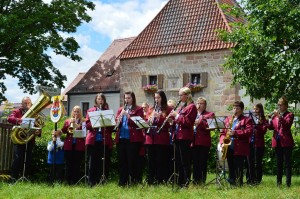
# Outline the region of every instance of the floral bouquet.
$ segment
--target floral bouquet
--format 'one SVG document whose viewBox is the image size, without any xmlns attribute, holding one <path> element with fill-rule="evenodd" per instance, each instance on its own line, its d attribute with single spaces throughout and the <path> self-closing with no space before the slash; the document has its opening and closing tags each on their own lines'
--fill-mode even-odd
<svg viewBox="0 0 300 199">
<path fill-rule="evenodd" d="M 152 85 L 148 85 L 141 87 L 145 90 L 143 91 L 155 92 L 159 89 L 158 88 L 156 84 Z"/>
<path fill-rule="evenodd" d="M 187 83 L 189 84 L 185 85 L 185 87 L 187 87 L 193 92 L 202 90 L 201 89 L 201 88 L 205 87 L 201 84 Z"/>
</svg>

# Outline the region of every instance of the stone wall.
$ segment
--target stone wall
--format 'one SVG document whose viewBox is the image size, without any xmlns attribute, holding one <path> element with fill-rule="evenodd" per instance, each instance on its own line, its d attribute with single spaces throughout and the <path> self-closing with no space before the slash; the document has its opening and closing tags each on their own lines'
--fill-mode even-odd
<svg viewBox="0 0 300 199">
<path fill-rule="evenodd" d="M 227 107 L 236 100 L 241 100 L 238 94 L 239 88 L 238 86 L 231 86 L 231 82 L 233 77 L 231 73 L 224 71 L 222 65 L 225 61 L 224 58 L 229 55 L 230 51 L 228 50 L 220 50 L 216 51 L 211 51 L 196 53 L 183 54 L 141 58 L 121 60 L 120 67 L 121 68 L 120 79 L 121 96 L 123 96 L 124 91 L 134 91 L 136 95 L 138 105 L 145 101 L 153 105 L 153 93 L 147 93 L 142 88 L 142 75 L 146 76 L 164 74 L 163 89 L 169 99 L 178 100 L 178 90 L 185 85 L 183 85 L 183 73 L 189 73 L 194 74 L 207 72 L 208 78 L 207 87 L 203 88 L 199 91 L 193 93 L 194 102 L 199 97 L 205 97 L 208 102 L 207 110 L 213 111 L 218 115 L 228 114 Z"/>
</svg>

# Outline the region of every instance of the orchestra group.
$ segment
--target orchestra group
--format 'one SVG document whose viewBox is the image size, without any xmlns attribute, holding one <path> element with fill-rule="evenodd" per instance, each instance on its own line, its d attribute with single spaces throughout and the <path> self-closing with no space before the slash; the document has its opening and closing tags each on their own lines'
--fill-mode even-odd
<svg viewBox="0 0 300 199">
<path fill-rule="evenodd" d="M 88 182 L 90 186 L 94 186 L 102 182 L 104 176 L 108 179 L 113 145 L 116 144 L 118 167 L 118 186 L 124 186 L 142 183 L 144 167 L 147 167 L 146 181 L 149 185 L 166 183 L 178 177 L 176 183 L 181 187 L 188 187 L 190 183 L 205 185 L 207 177 L 208 159 L 214 155 L 209 153 L 212 144 L 211 131 L 216 129 L 209 128 L 209 121 L 213 121 L 216 117 L 214 113 L 206 110 L 207 102 L 204 97 L 200 97 L 194 102 L 191 91 L 188 87 L 184 87 L 179 90 L 179 101 L 168 100 L 164 91 L 160 90 L 154 93 L 153 106 L 143 102 L 142 106 L 137 105 L 135 93 L 131 91 L 123 93 L 124 106 L 120 107 L 116 114 L 116 126 L 96 128 L 92 126 L 89 113 L 100 110 L 110 110 L 104 94 L 97 94 L 95 98 L 95 105 L 87 111 L 86 118 L 82 118 L 82 111 L 78 105 L 73 108 L 69 118 L 64 123 L 62 128 L 52 132 L 52 140 L 48 144 L 47 148 L 49 152 L 48 159 L 51 168 L 51 175 L 56 174 L 55 178 L 62 180 L 62 166 L 65 162 L 66 182 L 70 185 L 75 184 L 80 180 L 81 162 L 87 157 Z M 291 132 L 294 116 L 288 109 L 288 100 L 283 96 L 278 102 L 278 109 L 273 111 L 267 119 L 265 115 L 263 106 L 259 103 L 254 106 L 250 114 L 244 114 L 244 104 L 241 100 L 233 102 L 233 113 L 223 121 L 225 128 L 219 129 L 220 135 L 218 142 L 221 147 L 222 158 L 226 159 L 228 164 L 228 182 L 233 186 L 243 186 L 244 171 L 245 165 L 247 169 L 246 175 L 247 183 L 252 184 L 261 184 L 263 173 L 263 160 L 265 145 L 264 137 L 268 129 L 273 130 L 272 146 L 275 150 L 277 162 L 277 185 L 281 186 L 284 169 L 286 173 L 286 186 L 291 186 L 292 169 L 291 164 L 292 153 L 294 142 Z M 25 149 L 27 158 L 25 167 L 29 168 L 32 160 L 32 148 L 34 144 L 34 138 L 25 145 L 14 144 L 14 160 L 12 166 L 12 178 L 18 179 L 23 165 Z M 8 118 L 9 122 L 15 125 L 20 124 L 22 115 L 31 107 L 31 99 L 27 97 L 22 99 L 22 107 L 14 110 Z M 81 129 L 84 120 L 87 131 L 86 138 L 74 138 L 72 129 Z M 139 116 L 149 124 L 150 128 L 139 128 L 130 117 Z M 67 135 L 63 143 L 59 137 L 63 134 Z M 54 158 L 51 152 L 56 146 L 56 154 Z M 115 140 L 111 139 L 115 132 Z M 38 136 L 42 132 L 36 132 Z"/>
</svg>

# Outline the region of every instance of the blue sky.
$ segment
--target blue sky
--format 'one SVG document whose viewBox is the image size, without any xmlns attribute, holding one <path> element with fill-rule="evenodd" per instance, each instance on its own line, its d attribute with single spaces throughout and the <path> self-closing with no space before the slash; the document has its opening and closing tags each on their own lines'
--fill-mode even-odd
<svg viewBox="0 0 300 199">
<path fill-rule="evenodd" d="M 96 6 L 94 11 L 87 11 L 92 18 L 90 23 L 81 25 L 75 34 L 72 34 L 76 39 L 80 46 L 78 53 L 83 59 L 81 62 L 74 62 L 64 57 L 50 53 L 54 66 L 67 76 L 67 80 L 65 83 L 65 88 L 72 82 L 79 72 L 86 72 L 99 58 L 111 43 L 115 39 L 137 36 L 149 23 L 154 18 L 167 2 L 167 0 L 93 0 Z M 6 98 L 11 102 L 20 102 L 24 96 L 30 96 L 34 102 L 38 98 L 37 94 L 31 96 L 18 88 L 18 80 L 8 76 L 5 82 L 7 89 L 5 93 Z M 44 0 L 44 2 L 49 2 L 52 0 Z"/>
</svg>

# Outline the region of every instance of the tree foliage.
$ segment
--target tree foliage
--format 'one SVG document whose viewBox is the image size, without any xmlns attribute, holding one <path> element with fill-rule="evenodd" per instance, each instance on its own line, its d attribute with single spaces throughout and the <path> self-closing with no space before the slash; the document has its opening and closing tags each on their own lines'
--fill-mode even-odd
<svg viewBox="0 0 300 199">
<path fill-rule="evenodd" d="M 0 92 L 0 101 L 5 99 L 4 93 L 7 89 L 4 81 L 8 75 L 13 77 L 19 79 L 18 85 L 26 92 L 35 93 L 35 84 L 50 86 L 64 87 L 63 83 L 66 79 L 65 75 L 61 74 L 59 70 L 52 64 L 50 52 L 67 57 L 75 61 L 79 61 L 82 59 L 76 53 L 79 47 L 74 38 L 70 36 L 66 36 L 66 33 L 74 33 L 79 25 L 84 22 L 89 22 L 92 18 L 87 14 L 87 10 L 93 10 L 95 5 L 87 0 L 52 0 L 51 3 L 46 3 L 41 0 L 0 0 Z"/>
<path fill-rule="evenodd" d="M 232 54 L 228 59 L 224 67 L 233 73 L 234 77 L 233 83 L 239 83 L 242 87 L 246 89 L 246 94 L 257 99 L 264 98 L 271 101 L 275 101 L 284 94 L 290 101 L 299 102 L 300 98 L 300 56 L 299 52 L 300 44 L 300 0 L 242 0 L 243 10 L 239 7 L 235 7 L 231 8 L 230 14 L 238 14 L 239 17 L 243 17 L 246 21 L 245 23 L 231 23 L 232 32 L 221 31 L 220 37 L 224 40 L 229 42 L 233 42 L 237 45 L 232 49 Z"/>
</svg>

